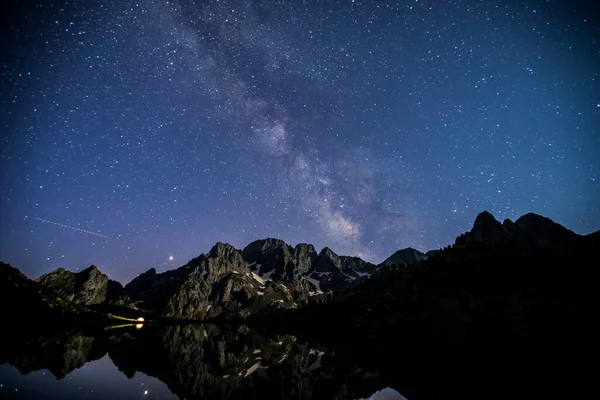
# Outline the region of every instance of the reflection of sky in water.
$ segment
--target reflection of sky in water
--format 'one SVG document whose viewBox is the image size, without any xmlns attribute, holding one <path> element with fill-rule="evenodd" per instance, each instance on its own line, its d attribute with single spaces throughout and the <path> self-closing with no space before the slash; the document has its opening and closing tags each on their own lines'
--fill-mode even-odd
<svg viewBox="0 0 600 400">
<path fill-rule="evenodd" d="M 17 369 L 8 364 L 0 365 L 0 399 L 11 399 L 126 399 L 179 399 L 159 380 L 136 371 L 134 378 L 128 379 L 114 364 L 107 354 L 103 358 L 86 363 L 83 367 L 75 370 L 59 381 L 47 370 L 41 370 L 23 376 Z"/>
</svg>

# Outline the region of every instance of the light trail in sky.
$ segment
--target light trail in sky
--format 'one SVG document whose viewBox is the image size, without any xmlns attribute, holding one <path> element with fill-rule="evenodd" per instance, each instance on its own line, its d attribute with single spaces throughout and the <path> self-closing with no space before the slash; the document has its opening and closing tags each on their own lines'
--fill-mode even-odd
<svg viewBox="0 0 600 400">
<path fill-rule="evenodd" d="M 51 221 L 40 218 L 35 218 L 38 220 L 42 222 L 51 224 L 70 229 L 79 232 L 93 235 L 108 239 L 109 237 L 104 235 L 86 230 L 71 226 Z"/>
</svg>

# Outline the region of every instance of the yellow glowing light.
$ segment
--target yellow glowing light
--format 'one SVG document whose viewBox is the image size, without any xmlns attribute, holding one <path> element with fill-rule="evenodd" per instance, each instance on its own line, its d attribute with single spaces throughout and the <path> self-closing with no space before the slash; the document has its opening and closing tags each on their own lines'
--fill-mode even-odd
<svg viewBox="0 0 600 400">
<path fill-rule="evenodd" d="M 136 329 L 142 329 L 144 325 L 142 324 L 136 324 L 135 327 L 136 325 Z"/>
<path fill-rule="evenodd" d="M 146 321 L 145 320 L 143 317 L 139 317 L 137 320 L 137 321 L 142 322 Z"/>
</svg>

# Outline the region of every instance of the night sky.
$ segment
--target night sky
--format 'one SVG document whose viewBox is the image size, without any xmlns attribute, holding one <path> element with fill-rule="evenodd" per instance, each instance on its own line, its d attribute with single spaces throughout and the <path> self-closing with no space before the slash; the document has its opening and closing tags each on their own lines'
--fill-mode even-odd
<svg viewBox="0 0 600 400">
<path fill-rule="evenodd" d="M 293 245 L 302 241 L 379 263 L 399 248 L 411 246 L 424 251 L 453 243 L 456 236 L 470 228 L 478 212 L 489 209 L 498 219 L 515 218 L 530 211 L 547 216 L 581 234 L 600 229 L 600 15 L 590 2 L 564 1 L 311 1 L 57 1 L 14 1 L 3 2 L 0 114 L 0 257 L 33 278 L 62 266 L 75 271 L 94 264 L 122 283 L 153 266 L 160 271 L 177 267 L 223 240 L 241 248 L 256 238 L 278 237 Z"/>
</svg>

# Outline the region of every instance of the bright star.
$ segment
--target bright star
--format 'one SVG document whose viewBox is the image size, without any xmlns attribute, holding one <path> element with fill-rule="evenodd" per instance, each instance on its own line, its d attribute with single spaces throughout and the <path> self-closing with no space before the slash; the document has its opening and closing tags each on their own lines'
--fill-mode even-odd
<svg viewBox="0 0 600 400">
<path fill-rule="evenodd" d="M 173 256 L 169 256 L 169 260 L 172 261 L 174 260 L 174 257 Z"/>
</svg>

